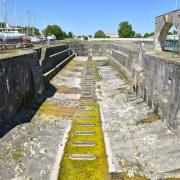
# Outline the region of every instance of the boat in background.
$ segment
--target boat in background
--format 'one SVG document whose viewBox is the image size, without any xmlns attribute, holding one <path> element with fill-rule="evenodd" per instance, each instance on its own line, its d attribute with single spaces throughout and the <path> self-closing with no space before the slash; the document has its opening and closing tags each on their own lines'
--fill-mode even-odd
<svg viewBox="0 0 180 180">
<path fill-rule="evenodd" d="M 41 43 L 41 39 L 39 37 L 35 36 L 30 36 L 30 42 L 34 44 L 38 44 Z"/>
<path fill-rule="evenodd" d="M 47 36 L 47 39 L 48 43 L 55 43 L 56 40 L 56 36 L 52 34 L 52 35 Z"/>
<path fill-rule="evenodd" d="M 1 32 L 0 33 L 0 37 L 1 43 L 9 44 L 16 47 L 19 47 L 21 43 L 22 38 L 23 38 L 27 35 L 22 33 L 21 34 L 18 30 L 20 29 L 16 27 L 10 27 L 7 22 L 7 9 L 6 0 L 3 0 L 3 4 L 4 20 L 4 27 L 2 28 L 0 28 Z"/>
</svg>

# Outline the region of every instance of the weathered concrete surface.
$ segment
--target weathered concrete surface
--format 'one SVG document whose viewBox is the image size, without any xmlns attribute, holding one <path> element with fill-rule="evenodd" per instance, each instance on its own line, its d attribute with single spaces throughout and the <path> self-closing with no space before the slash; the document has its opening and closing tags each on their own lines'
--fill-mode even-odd
<svg viewBox="0 0 180 180">
<path fill-rule="evenodd" d="M 104 134 L 106 144 L 106 148 L 110 171 L 115 173 L 120 172 L 128 174 L 130 176 L 137 175 L 146 176 L 147 178 L 156 179 L 171 177 L 176 177 L 180 178 L 180 155 L 179 151 L 180 141 L 180 135 L 176 135 L 170 132 L 163 121 L 159 120 L 158 116 L 154 115 L 153 111 L 143 99 L 136 96 L 135 92 L 131 88 L 130 86 L 118 71 L 117 67 L 106 58 L 100 57 L 102 58 L 95 58 L 95 60 L 98 65 L 100 75 L 102 79 L 97 84 L 98 88 L 96 92 L 98 97 L 101 112 L 101 116 Z"/>
<path fill-rule="evenodd" d="M 178 133 L 174 134 L 168 129 L 165 123 L 154 113 L 155 109 L 153 96 L 154 88 L 161 89 L 160 82 L 165 82 L 162 86 L 167 86 L 166 81 L 170 74 L 166 64 L 171 62 L 164 61 L 158 57 L 151 54 L 138 54 L 138 49 L 134 56 L 132 51 L 121 47 L 114 46 L 114 54 L 111 58 L 121 64 L 121 66 L 129 70 L 136 92 L 133 91 L 131 82 L 127 80 L 119 70 L 119 66 L 116 65 L 106 57 L 94 57 L 93 59 L 97 65 L 100 78 L 96 77 L 98 81 L 94 87 L 101 112 L 102 124 L 110 173 L 115 173 L 120 172 L 130 176 L 136 175 L 136 179 L 145 176 L 148 178 L 155 179 L 171 177 L 176 177 L 180 178 L 180 156 L 179 152 L 180 140 L 180 136 Z M 16 121 L 32 117 L 31 122 L 17 126 L 2 138 L 0 140 L 0 179 L 33 179 L 37 180 L 46 179 L 57 179 L 58 175 L 59 166 L 64 150 L 65 143 L 67 140 L 67 135 L 70 129 L 77 108 L 80 103 L 81 93 L 88 90 L 88 84 L 85 77 L 83 82 L 81 82 L 81 75 L 88 57 L 76 57 L 52 79 L 48 87 L 46 96 L 44 98 L 48 97 L 43 103 L 41 98 L 38 99 L 22 111 L 14 118 Z M 149 98 L 144 98 L 143 91 L 139 90 L 140 83 L 147 86 Z M 178 63 L 172 62 L 173 67 L 176 71 L 175 75 L 179 67 Z M 84 93 L 82 99 L 91 101 L 91 96 L 88 96 Z M 109 55 L 112 55 L 112 45 L 107 51 Z M 159 64 L 161 68 L 168 71 L 157 71 Z M 143 72 L 143 67 L 147 70 L 141 78 L 140 74 Z M 153 77 L 157 79 L 157 82 L 150 78 L 153 72 Z M 137 78 L 135 82 L 133 74 L 134 72 Z M 134 65 L 129 66 L 129 59 Z M 175 83 L 178 78 L 172 77 Z M 123 62 L 123 56 L 127 57 Z M 85 89 L 81 89 L 82 83 Z M 176 83 L 173 87 L 179 87 Z M 88 136 L 89 142 L 92 136 Z M 87 116 L 84 118 L 93 118 Z M 147 80 L 150 81 L 148 86 Z M 150 94 L 152 89 L 152 95 Z"/>
<path fill-rule="evenodd" d="M 107 43 L 99 42 L 101 43 L 95 42 L 92 43 L 88 42 L 87 43 L 85 42 L 83 43 L 69 43 L 69 46 L 77 55 L 82 56 L 89 56 L 87 55 L 92 54 L 94 56 L 101 56 L 105 54 L 106 54 L 107 44 L 110 44 L 106 42 Z"/>
<path fill-rule="evenodd" d="M 41 103 L 41 98 L 29 104 L 26 110 L 20 112 L 14 119 L 21 121 L 22 118 L 28 118 L 33 117 L 29 123 L 19 125 L 12 130 L 2 138 L 0 140 L 0 179 L 4 180 L 15 179 L 31 179 L 35 180 L 48 179 L 57 179 L 59 171 L 59 166 L 61 158 L 63 154 L 64 146 L 67 139 L 67 135 L 70 129 L 75 110 L 79 103 L 80 95 L 80 77 L 84 61 L 88 58 L 76 58 L 71 62 L 51 80 L 51 85 L 47 91 L 47 96 L 49 97 L 39 108 L 39 103 Z"/>
<path fill-rule="evenodd" d="M 34 97 L 38 96 L 38 95 L 42 94 L 44 86 L 42 77 L 42 73 L 36 52 L 30 52 L 30 53 L 9 58 L 5 58 L 0 60 L 0 99 L 1 97 L 0 104 L 0 127 L 4 126 L 10 118 L 12 118 L 20 107 L 20 106 L 24 104 L 34 95 Z"/>
<path fill-rule="evenodd" d="M 141 47 L 132 47 L 124 46 L 117 44 L 110 45 L 107 51 L 108 56 L 112 59 L 131 82 L 137 95 L 142 97 L 148 104 L 148 105 L 152 107 L 155 113 L 157 113 L 161 116 L 162 120 L 166 122 L 167 125 L 170 130 L 178 132 L 179 126 L 179 71 L 180 69 L 179 58 L 174 58 L 170 57 L 168 53 L 158 53 L 145 50 Z"/>
<path fill-rule="evenodd" d="M 160 50 L 160 51 L 164 49 L 164 44 L 169 31 L 173 25 L 176 27 L 179 38 L 180 36 L 180 9 L 173 11 L 160 16 L 156 17 L 155 24 L 155 46 L 155 50 Z"/>
<path fill-rule="evenodd" d="M 156 112 L 160 114 L 161 118 L 165 121 L 169 129 L 173 131 L 179 131 L 180 125 L 179 115 L 180 109 L 179 103 L 180 101 L 179 96 L 180 98 L 180 90 L 179 92 L 180 83 L 179 78 L 180 80 L 180 63 L 178 62 L 173 62 L 163 59 L 158 58 L 160 57 L 154 56 L 152 55 L 154 54 L 144 54 L 143 57 L 143 66 L 144 70 L 143 77 L 144 81 L 139 87 L 141 90 L 146 89 L 146 94 L 147 100 L 148 102 L 148 96 L 150 100 L 148 105 L 153 106 L 153 107 Z M 145 92 L 141 92 L 142 95 Z"/>
<path fill-rule="evenodd" d="M 28 101 L 39 96 L 41 96 L 44 90 L 44 76 L 48 82 L 54 75 L 58 73 L 60 69 L 74 57 L 74 55 L 67 45 L 59 45 L 54 47 L 38 48 L 34 50 L 20 50 L 5 52 L 0 55 L 0 99 L 1 97 L 0 106 L 0 136 L 2 136 L 6 130 L 7 131 L 16 125 L 17 125 L 17 122 L 13 122 L 12 118 L 17 112 L 21 107 L 28 103 Z"/>
</svg>

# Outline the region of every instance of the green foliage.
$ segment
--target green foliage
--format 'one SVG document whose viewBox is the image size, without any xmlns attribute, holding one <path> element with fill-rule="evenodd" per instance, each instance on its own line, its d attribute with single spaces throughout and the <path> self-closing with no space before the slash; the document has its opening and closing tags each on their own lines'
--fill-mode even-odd
<svg viewBox="0 0 180 180">
<path fill-rule="evenodd" d="M 145 33 L 143 37 L 145 38 L 150 37 L 154 35 L 154 32 L 150 33 Z"/>
<path fill-rule="evenodd" d="M 62 40 L 66 38 L 67 36 L 65 32 L 63 32 L 61 28 L 57 25 L 48 25 L 46 29 L 44 31 L 46 38 L 48 35 L 52 35 L 52 34 L 56 36 L 57 40 Z"/>
<path fill-rule="evenodd" d="M 20 27 L 19 25 L 18 28 L 20 28 L 20 30 L 19 30 L 20 32 L 28 33 L 31 37 L 32 35 L 39 36 L 40 35 L 39 29 L 38 29 L 34 27 L 34 30 L 33 30 L 33 27 Z M 33 31 L 35 31 L 33 32 Z"/>
<path fill-rule="evenodd" d="M 87 36 L 83 36 L 84 41 L 85 40 L 88 40 L 88 37 Z"/>
<path fill-rule="evenodd" d="M 63 36 L 61 37 L 65 38 L 63 39 L 68 38 L 68 36 L 66 32 L 64 30 L 63 32 Z"/>
<path fill-rule="evenodd" d="M 74 36 L 72 32 L 68 32 L 67 38 L 74 38 Z"/>
<path fill-rule="evenodd" d="M 102 30 L 100 30 L 96 32 L 94 36 L 94 38 L 106 38 L 107 36 L 105 34 Z"/>
<path fill-rule="evenodd" d="M 3 27 L 5 27 L 5 23 L 1 22 L 0 23 L 0 28 L 5 28 Z M 1 32 L 3 31 L 0 29 L 0 33 Z"/>
<path fill-rule="evenodd" d="M 133 36 L 136 38 L 142 38 L 143 37 L 142 34 L 138 33 L 137 33 Z"/>
<path fill-rule="evenodd" d="M 172 32 L 168 32 L 168 35 L 173 35 L 173 33 Z"/>
<path fill-rule="evenodd" d="M 131 23 L 130 25 L 129 22 L 125 21 L 123 23 L 122 21 L 119 25 L 118 33 L 120 38 L 130 38 L 134 37 L 135 33 L 135 31 L 133 31 Z"/>
</svg>

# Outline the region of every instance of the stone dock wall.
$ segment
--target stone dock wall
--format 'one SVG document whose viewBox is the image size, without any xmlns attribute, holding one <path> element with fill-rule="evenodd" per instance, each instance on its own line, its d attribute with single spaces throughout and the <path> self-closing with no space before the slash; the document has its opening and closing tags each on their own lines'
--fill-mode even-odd
<svg viewBox="0 0 180 180">
<path fill-rule="evenodd" d="M 138 46 L 131 47 L 125 45 L 121 45 L 117 43 L 106 43 L 101 44 L 98 42 L 91 43 L 81 43 L 71 44 L 70 47 L 79 55 L 87 55 L 90 53 L 93 55 L 106 55 L 115 62 L 120 69 L 132 83 L 132 85 L 137 94 L 137 96 L 141 96 L 154 110 L 154 112 L 159 114 L 161 118 L 167 125 L 169 129 L 173 131 L 177 131 L 180 127 L 180 104 L 179 106 L 180 98 L 180 62 L 176 62 L 171 59 L 167 59 L 156 55 L 152 52 L 146 52 L 142 47 Z"/>
<path fill-rule="evenodd" d="M 145 52 L 142 47 L 133 47 L 123 46 L 117 43 L 72 43 L 68 45 L 61 45 L 53 47 L 39 48 L 34 51 L 13 57 L 9 58 L 4 58 L 0 60 L 0 127 L 3 127 L 14 115 L 22 105 L 32 98 L 42 94 L 44 87 L 44 77 L 49 80 L 68 62 L 76 55 L 74 53 L 82 56 L 86 56 L 90 54 L 97 56 L 106 55 L 113 60 L 132 83 L 132 85 L 138 96 L 144 97 L 143 98 L 154 110 L 156 114 L 157 112 L 166 123 L 169 129 L 174 131 L 179 128 L 180 118 L 179 104 L 180 100 L 180 79 L 180 63 L 157 56 L 152 53 Z"/>
<path fill-rule="evenodd" d="M 108 56 L 117 64 L 132 83 L 132 85 L 137 94 L 137 96 L 141 96 L 147 103 L 149 105 L 153 108 L 155 113 L 158 113 L 163 121 L 165 121 L 169 129 L 176 132 L 179 128 L 180 118 L 180 108 L 179 104 L 180 100 L 180 62 L 176 62 L 169 59 L 163 58 L 165 57 L 155 55 L 155 53 L 151 52 L 145 52 L 142 47 L 136 48 L 124 47 L 117 44 L 112 44 L 107 50 Z"/>
<path fill-rule="evenodd" d="M 70 43 L 68 44 L 69 46 L 77 55 L 82 56 L 89 56 L 87 55 L 92 54 L 94 56 L 101 56 L 106 54 L 107 44 L 108 43 L 101 43 L 103 42 L 98 43 L 97 41 L 97 43 L 91 42 L 93 43 L 88 43 L 89 42 L 85 43 Z"/>
<path fill-rule="evenodd" d="M 44 90 L 44 78 L 50 74 L 52 78 L 54 71 L 59 70 L 61 66 L 68 62 L 74 55 L 67 45 L 59 45 L 61 46 L 34 49 L 36 51 L 20 52 L 22 53 L 14 56 L 15 57 L 1 58 L 0 61 L 0 128 L 2 128 L 6 125 L 8 121 L 10 121 L 20 108 L 29 101 L 29 100 L 42 94 Z"/>
</svg>

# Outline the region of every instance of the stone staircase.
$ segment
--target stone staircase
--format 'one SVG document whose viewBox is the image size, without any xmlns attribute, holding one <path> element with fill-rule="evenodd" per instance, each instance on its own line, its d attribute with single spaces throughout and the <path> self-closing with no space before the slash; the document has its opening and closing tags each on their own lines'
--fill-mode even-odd
<svg viewBox="0 0 180 180">
<path fill-rule="evenodd" d="M 82 71 L 81 90 L 81 94 L 80 103 L 77 109 L 76 116 L 69 136 L 69 140 L 65 148 L 65 151 L 63 159 L 61 162 L 60 173 L 59 179 L 73 180 L 95 179 L 107 179 L 108 177 L 107 163 L 102 131 L 101 127 L 100 118 L 99 108 L 96 102 L 96 97 L 94 92 L 95 88 L 94 84 L 96 80 L 95 72 L 95 68 L 92 60 L 89 59 L 86 64 L 83 73 Z"/>
</svg>

